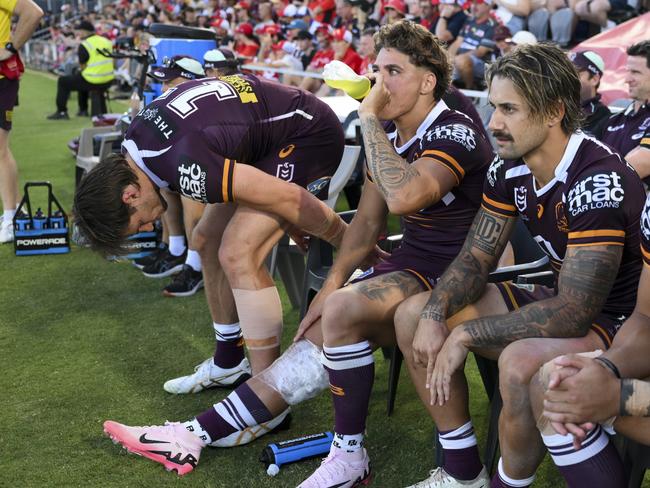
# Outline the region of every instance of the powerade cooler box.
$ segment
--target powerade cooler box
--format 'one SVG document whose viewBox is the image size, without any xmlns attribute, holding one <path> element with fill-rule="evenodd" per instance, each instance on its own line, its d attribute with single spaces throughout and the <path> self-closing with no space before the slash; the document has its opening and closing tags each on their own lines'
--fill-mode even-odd
<svg viewBox="0 0 650 488">
<path fill-rule="evenodd" d="M 27 182 L 24 188 L 24 195 L 18 207 L 13 220 L 14 228 L 14 248 L 16 256 L 69 253 L 70 249 L 68 230 L 68 218 L 52 191 L 52 185 L 48 182 Z M 36 187 L 47 187 L 47 214 L 43 213 L 40 208 L 33 213 L 30 198 L 30 190 Z M 53 213 L 53 204 L 55 208 Z"/>
<path fill-rule="evenodd" d="M 166 58 L 170 59 L 174 56 L 179 55 L 188 55 L 193 57 L 203 64 L 203 55 L 209 50 L 215 49 L 217 45 L 214 31 L 207 29 L 168 25 L 157 23 L 152 23 L 149 29 L 150 34 L 154 36 L 150 41 L 151 48 L 155 56 L 156 61 L 156 65 L 160 66 Z M 144 103 L 146 107 L 152 100 L 161 95 L 162 83 L 150 83 L 151 91 L 144 91 Z"/>
</svg>

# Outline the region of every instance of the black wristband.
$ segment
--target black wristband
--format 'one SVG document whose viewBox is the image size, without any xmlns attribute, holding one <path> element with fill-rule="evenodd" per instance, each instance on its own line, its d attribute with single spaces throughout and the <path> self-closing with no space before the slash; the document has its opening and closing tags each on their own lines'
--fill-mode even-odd
<svg viewBox="0 0 650 488">
<path fill-rule="evenodd" d="M 595 358 L 594 359 L 600 362 L 604 365 L 619 379 L 621 379 L 621 376 L 619 371 L 615 364 L 610 360 L 604 357 L 600 356 Z"/>
<path fill-rule="evenodd" d="M 452 18 L 450 17 L 441 16 L 440 18 L 445 20 L 448 21 Z"/>
<path fill-rule="evenodd" d="M 10 41 L 5 44 L 5 49 L 13 54 L 17 54 L 18 52 L 17 50 L 11 41 Z"/>
</svg>

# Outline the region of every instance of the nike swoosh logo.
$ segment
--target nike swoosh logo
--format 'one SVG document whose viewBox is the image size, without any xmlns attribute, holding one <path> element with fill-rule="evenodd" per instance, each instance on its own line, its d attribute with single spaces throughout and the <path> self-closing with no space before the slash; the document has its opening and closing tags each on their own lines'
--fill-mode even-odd
<svg viewBox="0 0 650 488">
<path fill-rule="evenodd" d="M 144 444 L 155 444 L 170 443 L 167 441 L 155 440 L 146 438 L 146 433 L 140 436 L 139 441 L 140 442 Z"/>
</svg>

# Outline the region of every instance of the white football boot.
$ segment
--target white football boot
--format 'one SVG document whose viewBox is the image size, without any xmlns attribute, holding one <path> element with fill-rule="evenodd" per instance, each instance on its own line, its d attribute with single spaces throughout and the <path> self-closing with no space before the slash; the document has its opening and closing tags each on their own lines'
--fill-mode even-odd
<svg viewBox="0 0 650 488">
<path fill-rule="evenodd" d="M 193 374 L 169 380 L 163 384 L 164 391 L 174 394 L 182 394 L 197 393 L 205 389 L 212 388 L 234 388 L 251 377 L 251 369 L 247 358 L 244 358 L 239 365 L 228 369 L 219 367 L 215 365 L 212 356 L 195 367 L 195 370 Z"/>
</svg>

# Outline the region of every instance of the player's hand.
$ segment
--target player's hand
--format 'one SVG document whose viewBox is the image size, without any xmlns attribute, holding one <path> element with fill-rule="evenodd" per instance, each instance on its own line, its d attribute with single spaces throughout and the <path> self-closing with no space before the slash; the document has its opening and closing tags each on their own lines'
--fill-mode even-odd
<svg viewBox="0 0 650 488">
<path fill-rule="evenodd" d="M 599 362 L 593 359 L 577 355 L 566 355 L 555 359 L 554 363 L 562 368 L 552 373 L 549 384 L 544 396 L 544 414 L 551 422 L 567 424 L 581 424 L 587 422 L 602 422 L 617 414 L 619 409 L 620 387 L 620 382 L 614 374 Z M 570 376 L 562 371 L 568 368 L 576 368 L 578 372 Z"/>
<path fill-rule="evenodd" d="M 370 114 L 377 115 L 390 101 L 391 95 L 383 83 L 383 77 L 379 72 L 366 74 L 373 84 L 371 89 L 358 108 L 358 113 L 360 117 L 366 114 Z"/>
<path fill-rule="evenodd" d="M 9 58 L 13 55 L 13 53 L 4 48 L 0 48 L 0 61 L 3 61 Z"/>
<path fill-rule="evenodd" d="M 427 379 L 426 388 L 429 388 L 429 379 L 433 372 L 437 356 L 443 345 L 449 333 L 445 323 L 421 316 L 414 337 L 412 346 L 414 363 L 418 366 L 427 368 L 426 381 Z"/>
<path fill-rule="evenodd" d="M 432 374 L 429 380 L 429 387 L 431 395 L 430 402 L 431 405 L 443 405 L 450 399 L 450 384 L 452 375 L 460 368 L 462 367 L 468 354 L 469 350 L 463 343 L 462 338 L 462 327 L 457 327 L 449 334 L 437 356 L 435 366 Z"/>
<path fill-rule="evenodd" d="M 330 285 L 326 281 L 321 289 L 312 300 L 305 316 L 300 323 L 292 342 L 296 342 L 302 338 L 308 329 L 314 325 L 321 317 L 325 301 L 330 294 L 334 292 L 337 288 Z"/>
<path fill-rule="evenodd" d="M 359 265 L 359 268 L 365 271 L 370 268 L 376 265 L 390 257 L 390 253 L 386 252 L 377 245 L 373 249 L 364 259 Z"/>
</svg>

